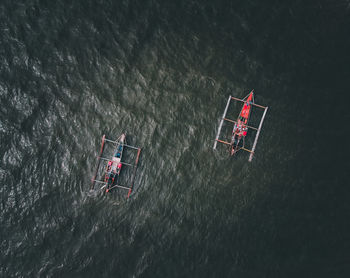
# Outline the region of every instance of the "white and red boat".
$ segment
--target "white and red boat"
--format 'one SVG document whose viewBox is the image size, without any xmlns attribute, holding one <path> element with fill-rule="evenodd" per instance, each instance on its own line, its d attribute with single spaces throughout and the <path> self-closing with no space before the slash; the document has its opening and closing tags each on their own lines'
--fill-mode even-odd
<svg viewBox="0 0 350 278">
<path fill-rule="evenodd" d="M 233 155 L 238 151 L 239 151 L 241 147 L 240 144 L 243 138 L 243 142 L 242 146 L 244 147 L 244 138 L 246 137 L 248 129 L 248 123 L 250 116 L 252 108 L 252 104 L 254 103 L 254 94 L 251 90 L 250 94 L 243 99 L 245 101 L 240 113 L 239 116 L 234 124 L 233 130 L 232 133 L 230 151 L 231 155 Z"/>
<path fill-rule="evenodd" d="M 254 103 L 254 90 L 252 90 L 247 96 L 242 99 L 237 98 L 229 96 L 225 110 L 222 118 L 220 122 L 218 130 L 213 149 L 216 149 L 217 143 L 221 143 L 229 145 L 231 155 L 236 154 L 240 150 L 250 152 L 249 161 L 251 161 L 253 157 L 258 139 L 261 130 L 262 124 L 266 114 L 268 108 Z M 226 116 L 231 100 L 243 102 L 243 106 L 236 121 L 226 118 Z M 253 106 L 264 109 L 263 115 L 260 120 L 260 123 L 258 128 L 248 125 Z M 230 122 L 234 124 L 232 133 L 231 137 L 229 141 L 220 140 L 219 138 L 222 127 L 224 121 Z M 245 138 L 247 135 L 249 129 L 257 130 L 256 134 L 252 149 L 245 148 Z"/>
<path fill-rule="evenodd" d="M 108 192 L 113 186 L 117 184 L 118 178 L 120 174 L 122 166 L 122 162 L 121 161 L 123 153 L 125 140 L 125 134 L 123 134 L 118 138 L 114 154 L 112 157 L 108 162 L 105 172 L 105 176 L 104 180 L 106 184 L 106 192 Z"/>
<path fill-rule="evenodd" d="M 127 197 L 129 198 L 133 190 L 134 181 L 137 167 L 141 150 L 140 148 L 133 146 L 127 144 L 126 140 L 126 136 L 124 133 L 115 141 L 107 139 L 103 134 L 101 148 L 97 163 L 95 174 L 92 181 L 91 189 L 94 189 L 96 183 L 102 184 L 101 190 L 103 190 L 107 193 L 114 189 L 121 189 L 128 190 L 128 194 Z M 121 185 L 119 182 L 119 178 L 123 164 L 125 166 L 133 167 L 133 173 L 131 179 L 131 183 L 129 186 L 125 185 Z M 123 157 L 123 152 L 125 148 L 129 148 L 137 151 L 136 158 L 134 164 L 132 164 L 122 161 Z M 103 157 L 105 143 L 110 143 L 114 144 L 114 150 L 113 154 L 111 158 L 107 158 Z M 98 180 L 99 173 L 102 171 L 104 176 L 103 180 Z M 100 167 L 101 161 L 105 162 L 105 166 L 101 167 L 105 169 L 100 171 Z"/>
</svg>

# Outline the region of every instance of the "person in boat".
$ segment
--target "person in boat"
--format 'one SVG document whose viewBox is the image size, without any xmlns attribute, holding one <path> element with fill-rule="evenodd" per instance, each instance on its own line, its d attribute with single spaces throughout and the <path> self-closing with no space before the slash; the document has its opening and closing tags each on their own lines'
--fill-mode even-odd
<svg viewBox="0 0 350 278">
<path fill-rule="evenodd" d="M 106 172 L 109 172 L 112 166 L 113 162 L 110 160 L 108 163 L 107 167 Z"/>
<path fill-rule="evenodd" d="M 112 172 L 108 173 L 108 186 L 110 187 L 114 185 L 116 180 L 116 176 L 117 177 L 115 172 L 111 171 Z"/>
<path fill-rule="evenodd" d="M 247 126 L 244 126 L 242 130 L 244 131 L 242 133 L 244 137 L 245 135 L 246 137 L 248 128 Z"/>
<path fill-rule="evenodd" d="M 242 128 L 242 122 L 239 120 L 238 120 L 236 128 L 234 131 L 234 135 L 235 134 L 239 136 L 241 136 Z"/>
</svg>

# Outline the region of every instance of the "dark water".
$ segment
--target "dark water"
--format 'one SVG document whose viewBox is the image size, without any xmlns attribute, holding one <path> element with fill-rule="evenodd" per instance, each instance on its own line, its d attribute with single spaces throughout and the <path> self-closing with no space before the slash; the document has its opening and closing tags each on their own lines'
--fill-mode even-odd
<svg viewBox="0 0 350 278">
<path fill-rule="evenodd" d="M 0 122 L 1 158 L 0 167 L 1 187 L 0 240 L 1 244 L 0 277 L 350 277 L 349 189 L 347 134 L 349 115 L 346 97 L 349 93 L 350 59 L 349 51 L 350 1 L 294 1 L 288 5 L 275 1 L 20 1 L 3 0 L 0 4 Z M 114 139 L 123 132 L 128 132 L 130 142 L 143 147 L 134 194 L 129 201 L 89 191 L 102 133 Z M 269 107 L 253 163 L 248 163 L 245 152 L 231 159 L 222 145 L 216 153 L 211 149 L 228 94 L 243 98 L 253 87 L 256 93 L 256 102 Z"/>
</svg>

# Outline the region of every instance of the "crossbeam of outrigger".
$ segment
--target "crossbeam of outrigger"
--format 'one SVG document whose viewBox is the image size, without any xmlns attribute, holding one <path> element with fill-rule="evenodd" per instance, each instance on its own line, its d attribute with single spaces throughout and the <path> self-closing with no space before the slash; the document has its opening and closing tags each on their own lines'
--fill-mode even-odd
<svg viewBox="0 0 350 278">
<path fill-rule="evenodd" d="M 253 158 L 260 133 L 264 119 L 267 113 L 268 107 L 260 105 L 254 103 L 254 90 L 252 90 L 245 98 L 241 99 L 235 97 L 229 96 L 226 105 L 222 118 L 221 118 L 216 137 L 214 142 L 213 149 L 215 150 L 217 146 L 217 143 L 221 143 L 230 146 L 230 152 L 233 156 L 237 151 L 242 150 L 246 151 L 250 153 L 249 162 L 251 162 Z M 241 111 L 236 121 L 225 117 L 229 107 L 232 100 L 239 101 L 244 103 Z M 260 121 L 258 128 L 248 125 L 249 120 L 252 106 L 260 108 L 265 110 L 264 111 Z M 229 142 L 219 139 L 224 120 L 235 124 L 232 133 L 231 142 Z M 252 129 L 257 131 L 254 141 L 252 149 L 244 148 L 244 139 L 247 134 L 247 129 Z M 239 144 L 243 141 L 243 146 Z"/>
</svg>

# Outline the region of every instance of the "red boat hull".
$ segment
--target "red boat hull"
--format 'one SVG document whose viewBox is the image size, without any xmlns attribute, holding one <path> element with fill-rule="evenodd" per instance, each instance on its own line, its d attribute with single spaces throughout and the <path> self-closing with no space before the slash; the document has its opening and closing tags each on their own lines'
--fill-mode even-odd
<svg viewBox="0 0 350 278">
<path fill-rule="evenodd" d="M 244 99 L 245 102 L 242 108 L 238 118 L 234 126 L 232 134 L 231 143 L 231 155 L 233 155 L 240 149 L 239 144 L 243 136 L 243 146 L 244 144 L 244 138 L 247 134 L 248 128 L 248 123 L 250 115 L 252 108 L 252 103 L 254 103 L 253 92 L 252 90 L 249 95 Z"/>
</svg>

